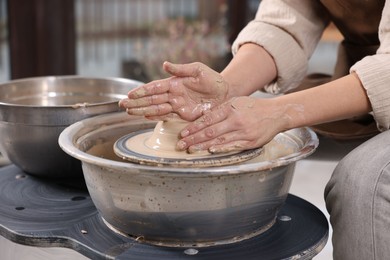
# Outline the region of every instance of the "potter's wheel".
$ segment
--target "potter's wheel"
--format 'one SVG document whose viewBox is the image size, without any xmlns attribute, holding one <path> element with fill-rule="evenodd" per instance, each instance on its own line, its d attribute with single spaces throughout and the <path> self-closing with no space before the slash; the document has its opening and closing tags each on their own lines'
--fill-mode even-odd
<svg viewBox="0 0 390 260">
<path fill-rule="evenodd" d="M 244 259 L 311 259 L 320 252 L 327 242 L 328 234 L 328 221 L 322 212 L 310 203 L 293 195 L 289 195 L 284 205 L 278 214 L 275 224 L 267 231 L 253 238 L 236 243 L 202 248 L 176 248 L 155 246 L 127 237 L 114 233 L 106 226 L 91 200 L 82 180 L 58 180 L 42 179 L 27 175 L 14 165 L 0 168 L 0 234 L 10 242 L 37 247 L 61 247 L 70 248 L 92 259 L 213 259 L 217 260 Z"/>
<path fill-rule="evenodd" d="M 230 165 L 251 159 L 261 154 L 262 148 L 219 154 L 212 154 L 207 152 L 191 153 L 173 151 L 176 140 L 170 140 L 171 146 L 164 149 L 159 148 L 155 149 L 155 144 L 148 144 L 153 134 L 153 129 L 149 129 L 131 133 L 120 138 L 114 143 L 114 150 L 115 154 L 125 160 L 141 164 L 154 165 L 166 165 L 180 167 L 190 166 L 193 167 L 204 167 Z"/>
</svg>

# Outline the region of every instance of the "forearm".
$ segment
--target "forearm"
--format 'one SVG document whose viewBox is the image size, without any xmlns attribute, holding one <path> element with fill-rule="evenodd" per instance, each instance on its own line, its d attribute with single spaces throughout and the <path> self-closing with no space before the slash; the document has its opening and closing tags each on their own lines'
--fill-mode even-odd
<svg viewBox="0 0 390 260">
<path fill-rule="evenodd" d="M 305 126 L 309 126 L 332 121 L 344 119 L 366 114 L 372 110 L 370 103 L 365 90 L 356 74 L 351 74 L 342 78 L 320 86 L 286 95 L 275 98 L 273 104 L 278 107 L 286 109 L 285 111 L 288 121 L 286 125 L 286 129 L 290 129 Z"/>
<path fill-rule="evenodd" d="M 272 58 L 265 49 L 256 44 L 248 43 L 240 47 L 240 48 L 230 63 L 221 73 L 221 74 L 229 86 L 228 99 L 237 96 L 244 96 L 249 95 L 262 88 L 267 84 L 271 82 L 276 78 L 277 74 L 275 63 Z"/>
</svg>

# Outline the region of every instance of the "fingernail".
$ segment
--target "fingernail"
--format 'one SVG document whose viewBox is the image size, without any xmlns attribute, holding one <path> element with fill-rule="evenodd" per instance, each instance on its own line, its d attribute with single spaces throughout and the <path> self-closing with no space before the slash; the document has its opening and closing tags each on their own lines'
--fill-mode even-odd
<svg viewBox="0 0 390 260">
<path fill-rule="evenodd" d="M 167 61 L 166 60 L 163 64 L 164 69 L 168 72 L 172 72 L 174 68 L 173 64 Z"/>
<path fill-rule="evenodd" d="M 182 131 L 181 134 L 182 137 L 185 137 L 189 135 L 189 130 L 186 129 Z"/>
<path fill-rule="evenodd" d="M 128 114 L 140 116 L 144 116 L 147 115 L 147 111 L 146 113 L 145 110 L 141 108 L 127 108 L 127 110 L 126 110 Z"/>
<path fill-rule="evenodd" d="M 185 149 L 187 145 L 184 141 L 180 140 L 180 142 L 179 140 L 176 146 L 178 150 L 184 150 Z"/>
<path fill-rule="evenodd" d="M 129 99 L 124 99 L 120 101 L 119 100 L 119 105 L 125 108 L 128 107 L 129 107 Z"/>
</svg>

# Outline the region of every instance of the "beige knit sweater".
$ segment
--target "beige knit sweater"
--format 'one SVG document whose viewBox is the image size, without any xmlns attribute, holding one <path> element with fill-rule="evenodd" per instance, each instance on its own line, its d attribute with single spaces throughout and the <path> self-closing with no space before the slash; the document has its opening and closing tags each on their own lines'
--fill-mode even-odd
<svg viewBox="0 0 390 260">
<path fill-rule="evenodd" d="M 241 45 L 249 42 L 258 44 L 264 47 L 274 59 L 277 67 L 278 75 L 277 80 L 265 87 L 265 91 L 276 94 L 285 92 L 296 87 L 302 80 L 306 76 L 308 61 L 320 39 L 323 32 L 333 17 L 320 1 L 312 0 L 262 0 L 255 18 L 241 32 L 231 47 L 234 55 Z M 350 72 L 355 72 L 362 82 L 373 109 L 373 114 L 380 130 L 386 130 L 390 128 L 390 0 L 386 0 L 385 4 L 377 7 L 383 9 L 378 31 L 380 46 L 375 55 L 365 57 L 350 67 Z M 338 18 L 337 23 L 342 23 L 343 15 L 342 12 Z M 359 6 L 362 14 L 367 13 L 363 6 Z M 362 25 L 367 16 L 362 18 Z M 350 4 L 355 1 L 343 2 Z"/>
</svg>

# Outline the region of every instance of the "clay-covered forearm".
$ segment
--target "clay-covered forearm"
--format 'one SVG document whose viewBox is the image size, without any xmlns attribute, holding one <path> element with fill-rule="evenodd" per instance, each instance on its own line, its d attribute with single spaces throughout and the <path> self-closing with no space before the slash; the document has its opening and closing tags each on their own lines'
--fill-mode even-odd
<svg viewBox="0 0 390 260">
<path fill-rule="evenodd" d="M 274 98 L 273 103 L 274 106 L 284 108 L 288 119 L 287 129 L 290 129 L 305 126 L 309 126 L 327 122 L 345 119 L 366 114 L 372 110 L 367 94 L 356 74 L 352 73 L 342 78 L 313 88 L 285 95 Z"/>
<path fill-rule="evenodd" d="M 222 76 L 229 86 L 228 96 L 230 98 L 238 96 L 244 96 L 249 95 L 258 90 L 260 90 L 267 84 L 275 80 L 277 73 L 275 62 L 271 56 L 264 48 L 256 44 L 250 43 L 242 45 L 230 63 L 221 73 Z"/>
</svg>

